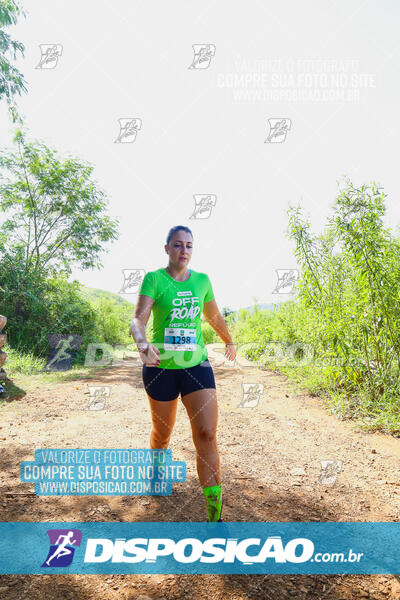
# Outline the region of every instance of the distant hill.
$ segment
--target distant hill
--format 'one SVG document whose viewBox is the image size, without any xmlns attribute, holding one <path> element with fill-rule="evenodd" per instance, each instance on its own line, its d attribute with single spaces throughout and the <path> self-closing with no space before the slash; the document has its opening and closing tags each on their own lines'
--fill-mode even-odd
<svg viewBox="0 0 400 600">
<path fill-rule="evenodd" d="M 119 295 L 115 293 L 100 289 L 93 288 L 89 288 L 81 284 L 80 290 L 83 297 L 90 302 L 96 302 L 103 298 L 107 299 L 117 304 L 132 307 L 134 306 L 134 303 L 130 302 L 124 298 Z"/>
<path fill-rule="evenodd" d="M 80 288 L 82 296 L 88 300 L 94 302 L 100 300 L 101 298 L 105 298 L 112 301 L 117 304 L 121 305 L 125 305 L 130 307 L 134 306 L 134 303 L 127 300 L 121 296 L 115 293 L 100 289 L 93 288 L 89 288 L 81 284 L 81 288 Z M 266 303 L 258 304 L 259 310 L 273 310 L 275 306 L 281 304 L 277 302 L 275 305 L 271 303 Z M 254 305 L 243 307 L 251 312 L 254 312 Z M 235 310 L 234 313 L 239 311 Z"/>
<path fill-rule="evenodd" d="M 274 308 L 274 304 L 270 303 L 266 303 L 262 304 L 258 304 L 259 309 L 264 310 L 273 310 Z M 254 305 L 252 305 L 250 306 L 244 307 L 251 312 L 255 311 L 254 310 Z"/>
<path fill-rule="evenodd" d="M 278 302 L 274 304 L 270 303 L 264 303 L 258 304 L 258 308 L 261 310 L 274 310 L 274 306 L 277 308 L 283 302 Z M 245 309 L 249 311 L 250 313 L 254 312 L 255 306 L 256 305 L 250 305 L 252 306 L 241 307 L 243 308 L 237 310 L 233 310 L 233 313 L 239 312 L 239 310 Z"/>
</svg>

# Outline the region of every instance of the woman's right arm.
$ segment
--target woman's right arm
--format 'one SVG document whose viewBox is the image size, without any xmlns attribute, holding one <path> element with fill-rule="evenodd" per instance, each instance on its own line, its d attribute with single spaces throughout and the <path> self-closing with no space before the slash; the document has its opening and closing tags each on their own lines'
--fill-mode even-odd
<svg viewBox="0 0 400 600">
<path fill-rule="evenodd" d="M 143 363 L 149 366 L 159 366 L 160 362 L 160 351 L 153 345 L 148 342 L 146 338 L 146 325 L 150 315 L 154 301 L 152 297 L 144 295 L 139 295 L 137 304 L 136 304 L 133 317 L 131 323 L 131 333 L 137 345 L 140 357 Z"/>
</svg>

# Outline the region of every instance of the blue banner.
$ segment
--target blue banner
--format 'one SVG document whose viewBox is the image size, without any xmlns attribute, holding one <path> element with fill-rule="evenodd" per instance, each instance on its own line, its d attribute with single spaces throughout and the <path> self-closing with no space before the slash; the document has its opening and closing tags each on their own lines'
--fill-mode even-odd
<svg viewBox="0 0 400 600">
<path fill-rule="evenodd" d="M 310 522 L 242 522 L 214 523 L 192 522 L 140 522 L 132 523 L 110 522 L 2 522 L 0 526 L 0 574 L 126 574 L 133 573 L 158 574 L 400 574 L 400 523 Z"/>
<path fill-rule="evenodd" d="M 173 461 L 171 449 L 110 449 L 36 449 L 34 461 L 24 461 L 20 463 L 20 477 L 22 482 L 35 484 L 35 494 L 48 496 L 85 495 L 172 495 L 172 483 L 186 481 L 186 463 L 182 461 Z"/>
</svg>

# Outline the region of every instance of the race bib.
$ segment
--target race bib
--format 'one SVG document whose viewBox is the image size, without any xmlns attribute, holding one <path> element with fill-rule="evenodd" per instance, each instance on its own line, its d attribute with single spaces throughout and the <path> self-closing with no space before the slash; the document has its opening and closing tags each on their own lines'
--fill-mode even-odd
<svg viewBox="0 0 400 600">
<path fill-rule="evenodd" d="M 187 351 L 196 351 L 196 329 L 172 328 L 165 328 L 164 333 L 164 350 Z"/>
</svg>

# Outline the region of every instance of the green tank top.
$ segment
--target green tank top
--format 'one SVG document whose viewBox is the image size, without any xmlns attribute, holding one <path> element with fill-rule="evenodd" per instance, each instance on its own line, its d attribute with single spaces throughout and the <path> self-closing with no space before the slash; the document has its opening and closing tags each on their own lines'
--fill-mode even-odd
<svg viewBox="0 0 400 600">
<path fill-rule="evenodd" d="M 180 369 L 196 366 L 208 358 L 208 354 L 203 340 L 201 328 L 201 317 L 204 303 L 215 299 L 208 275 L 189 269 L 190 277 L 185 281 L 177 281 L 163 268 L 146 273 L 139 291 L 139 295 L 147 295 L 155 300 L 152 308 L 153 316 L 153 335 L 151 343 L 160 350 L 160 368 L 169 369 Z"/>
</svg>

